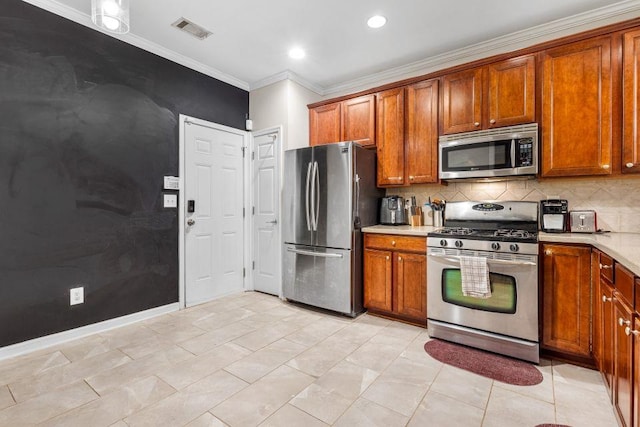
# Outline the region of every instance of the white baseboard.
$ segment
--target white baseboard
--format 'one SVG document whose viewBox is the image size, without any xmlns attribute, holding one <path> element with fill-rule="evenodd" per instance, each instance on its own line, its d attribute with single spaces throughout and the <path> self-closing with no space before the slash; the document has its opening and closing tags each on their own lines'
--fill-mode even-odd
<svg viewBox="0 0 640 427">
<path fill-rule="evenodd" d="M 166 305 L 108 320 L 65 331 L 0 348 L 0 360 L 2 360 L 39 350 L 98 333 L 117 328 L 179 310 L 179 303 L 173 303 Z"/>
</svg>

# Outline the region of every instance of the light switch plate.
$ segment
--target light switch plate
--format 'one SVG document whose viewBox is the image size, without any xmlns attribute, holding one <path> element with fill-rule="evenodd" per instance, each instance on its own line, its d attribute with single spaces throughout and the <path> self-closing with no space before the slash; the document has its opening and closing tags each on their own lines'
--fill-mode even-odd
<svg viewBox="0 0 640 427">
<path fill-rule="evenodd" d="M 177 195 L 175 194 L 164 194 L 163 197 L 163 207 L 166 208 L 177 208 L 178 200 Z"/>
<path fill-rule="evenodd" d="M 164 189 L 171 190 L 179 190 L 179 177 L 171 176 L 164 176 Z"/>
</svg>

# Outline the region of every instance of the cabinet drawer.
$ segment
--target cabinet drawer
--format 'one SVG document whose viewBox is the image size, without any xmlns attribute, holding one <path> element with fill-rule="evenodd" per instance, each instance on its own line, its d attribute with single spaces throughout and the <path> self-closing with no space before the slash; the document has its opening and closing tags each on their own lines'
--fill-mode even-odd
<svg viewBox="0 0 640 427">
<path fill-rule="evenodd" d="M 412 237 L 396 235 L 376 234 L 365 234 L 365 238 L 364 243 L 366 248 L 376 248 L 390 250 L 399 250 L 413 252 L 426 253 L 426 238 L 422 237 Z"/>
<path fill-rule="evenodd" d="M 621 265 L 616 263 L 615 268 L 615 287 L 618 292 L 626 299 L 626 304 L 632 305 L 634 301 L 634 275 L 628 270 Z"/>
<path fill-rule="evenodd" d="M 606 278 L 610 283 L 614 284 L 614 259 L 603 253 L 600 253 L 600 260 L 599 258 L 600 266 L 600 276 Z"/>
</svg>

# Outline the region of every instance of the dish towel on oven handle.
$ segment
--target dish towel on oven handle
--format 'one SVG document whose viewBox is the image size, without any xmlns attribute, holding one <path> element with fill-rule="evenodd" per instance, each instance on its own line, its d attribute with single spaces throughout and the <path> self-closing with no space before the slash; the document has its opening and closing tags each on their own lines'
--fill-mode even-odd
<svg viewBox="0 0 640 427">
<path fill-rule="evenodd" d="M 479 298 L 491 298 L 491 293 L 489 275 L 489 270 L 486 258 L 482 257 L 476 257 L 460 256 L 461 283 L 463 295 Z"/>
</svg>

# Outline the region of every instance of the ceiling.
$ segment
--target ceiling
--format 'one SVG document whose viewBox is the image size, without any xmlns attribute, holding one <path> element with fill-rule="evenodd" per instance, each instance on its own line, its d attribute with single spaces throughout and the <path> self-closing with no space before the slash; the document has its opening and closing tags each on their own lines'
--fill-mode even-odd
<svg viewBox="0 0 640 427">
<path fill-rule="evenodd" d="M 518 32 L 538 26 L 539 32 L 559 32 L 571 27 L 573 21 L 590 22 L 600 15 L 615 20 L 628 19 L 630 15 L 640 16 L 640 0 L 615 1 L 609 0 L 466 0 L 433 1 L 419 0 L 333 0 L 310 1 L 292 0 L 244 0 L 224 1 L 198 0 L 131 0 L 131 33 L 120 38 L 247 90 L 290 76 L 320 94 L 330 94 L 346 88 L 419 69 L 436 58 L 445 59 L 448 53 L 457 52 L 462 57 L 465 49 L 499 41 L 509 50 L 507 40 L 520 34 L 519 41 L 527 38 Z M 31 3 L 90 26 L 91 0 L 25 0 Z M 182 16 L 213 32 L 213 36 L 201 41 L 170 26 Z M 365 21 L 375 13 L 388 17 L 387 25 L 379 29 L 368 28 Z M 306 49 L 306 58 L 299 60 L 289 58 L 287 52 L 293 45 Z M 562 20 L 563 26 L 548 26 L 548 22 Z"/>
</svg>

